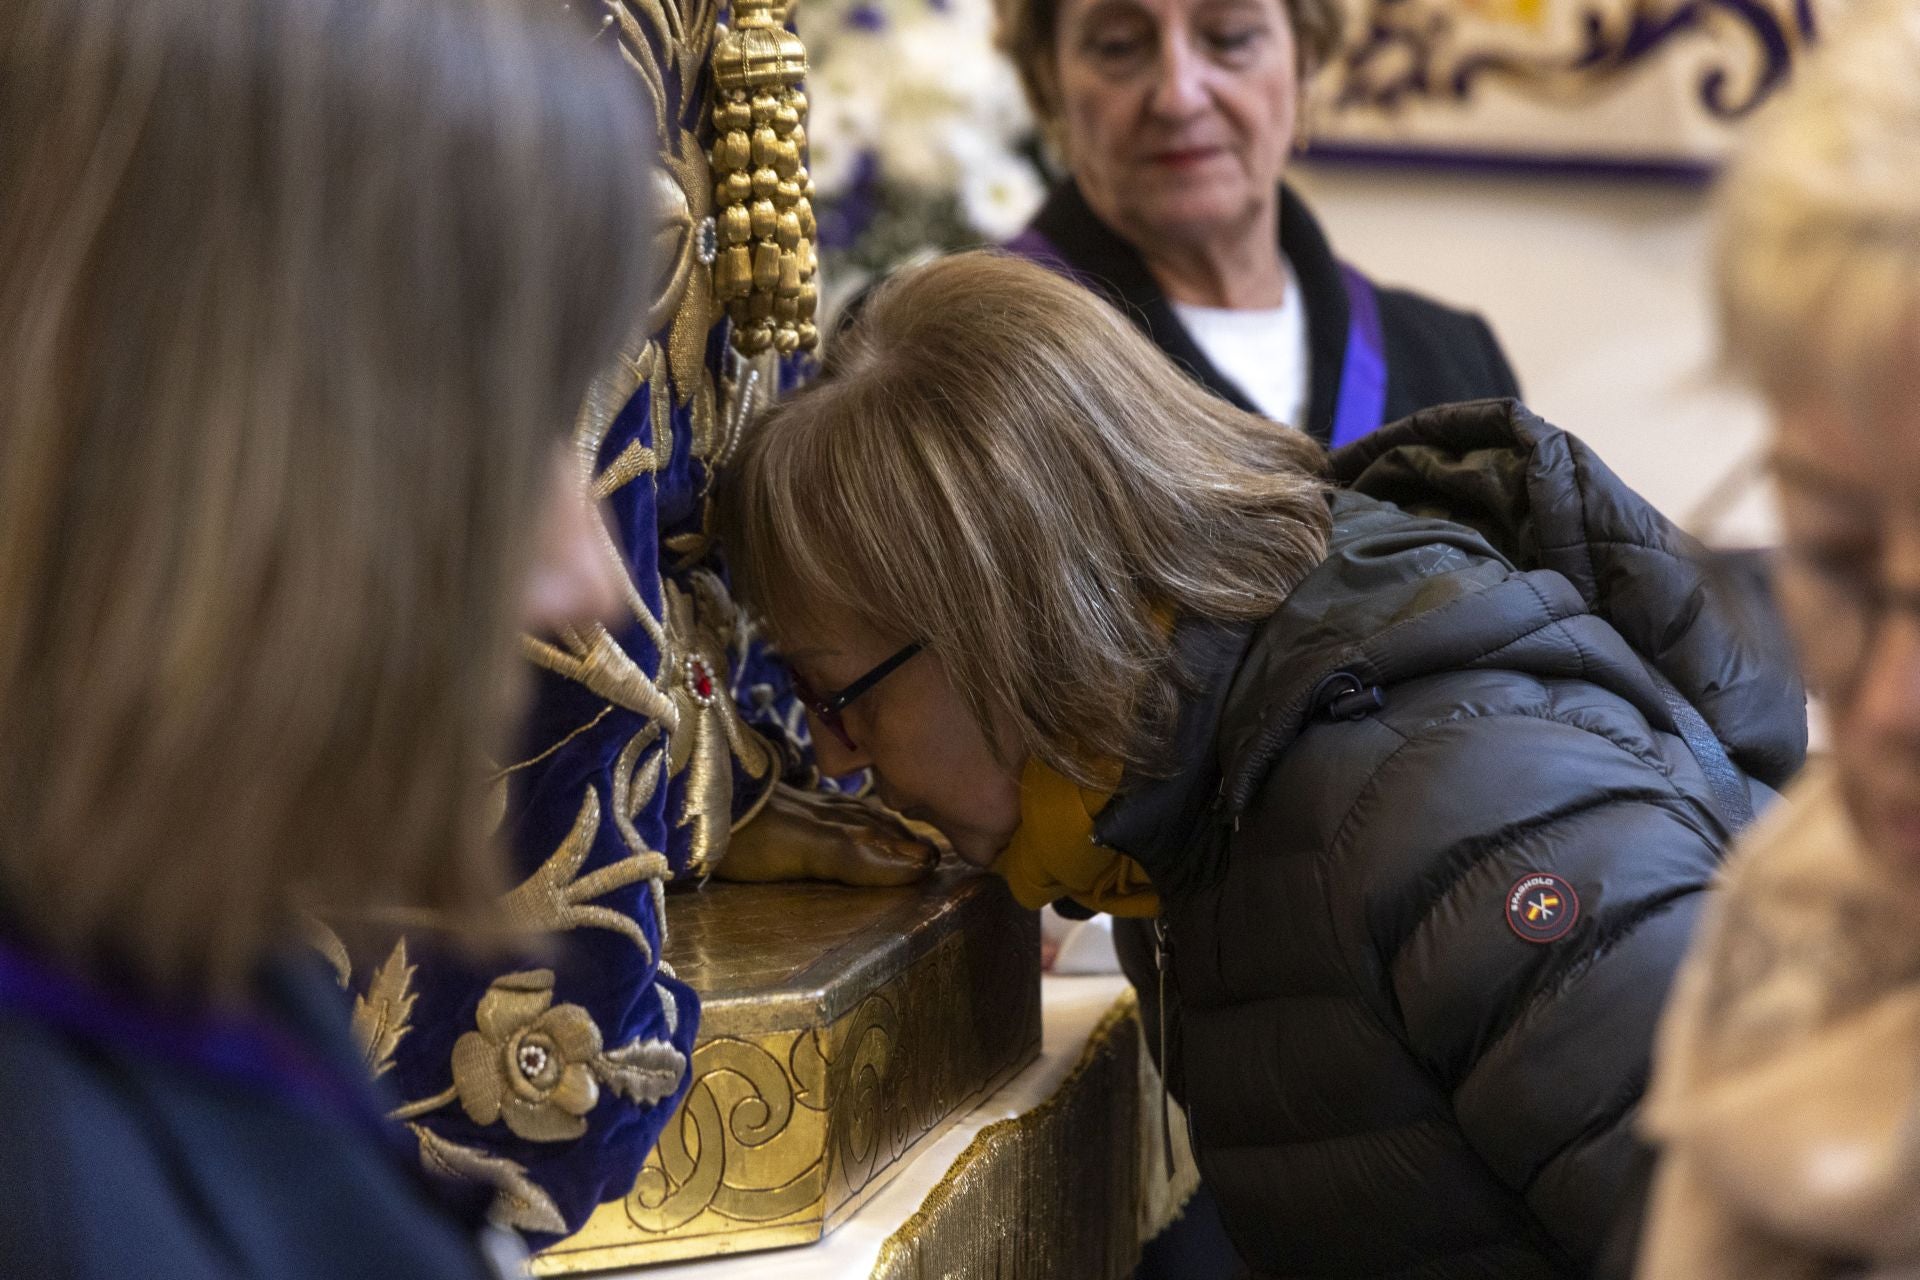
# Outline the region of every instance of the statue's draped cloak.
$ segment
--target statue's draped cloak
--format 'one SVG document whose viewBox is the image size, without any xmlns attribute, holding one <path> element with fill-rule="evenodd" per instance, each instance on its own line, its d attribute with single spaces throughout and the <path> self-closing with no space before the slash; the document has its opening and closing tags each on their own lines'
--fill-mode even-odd
<svg viewBox="0 0 1920 1280">
<path fill-rule="evenodd" d="M 729 828 L 754 813 L 779 777 L 806 768 L 805 726 L 782 671 L 736 613 L 709 538 L 713 478 L 753 409 L 809 371 L 806 357 L 737 356 L 713 293 L 714 236 L 707 151 L 710 60 L 718 14 L 713 0 L 606 2 L 610 22 L 597 40 L 618 40 L 638 94 L 657 108 L 662 160 L 654 176 L 658 218 L 631 232 L 654 245 L 659 284 L 650 314 L 635 318 L 635 337 L 589 393 L 573 434 L 583 468 L 610 519 L 608 556 L 618 556 L 629 585 L 627 613 L 616 626 L 525 639 L 535 671 L 532 710 L 514 758 L 501 762 L 492 795 L 515 868 L 507 912 L 547 940 L 530 954 L 479 961 L 461 955 L 432 924 L 320 934 L 351 992 L 370 1067 L 390 1089 L 430 1168 L 495 1189 L 494 1215 L 541 1243 L 577 1228 L 598 1203 L 626 1195 L 686 1088 L 699 1012 L 697 996 L 662 967 L 664 885 L 703 877 L 723 850 Z"/>
</svg>

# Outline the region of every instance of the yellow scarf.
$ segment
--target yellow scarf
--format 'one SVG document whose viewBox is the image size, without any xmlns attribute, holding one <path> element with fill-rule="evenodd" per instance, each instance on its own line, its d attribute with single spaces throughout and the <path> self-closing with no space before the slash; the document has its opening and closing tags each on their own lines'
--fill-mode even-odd
<svg viewBox="0 0 1920 1280">
<path fill-rule="evenodd" d="M 1089 909 L 1124 917 L 1151 917 L 1158 914 L 1159 901 L 1147 875 L 1135 860 L 1092 842 L 1094 819 L 1112 797 L 1112 790 L 1084 789 L 1035 758 L 1031 758 L 1022 772 L 1021 824 L 991 868 L 1005 879 L 1017 901 L 1034 910 L 1067 896 Z"/>
</svg>

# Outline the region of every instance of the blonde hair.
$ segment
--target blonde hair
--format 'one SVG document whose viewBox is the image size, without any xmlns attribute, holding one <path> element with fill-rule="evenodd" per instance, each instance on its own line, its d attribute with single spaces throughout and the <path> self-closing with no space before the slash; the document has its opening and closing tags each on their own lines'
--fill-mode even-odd
<svg viewBox="0 0 1920 1280">
<path fill-rule="evenodd" d="M 879 636 L 918 641 L 938 659 L 991 744 L 1009 729 L 1026 752 L 1087 785 L 1098 785 L 1106 761 L 1152 766 L 1174 715 L 1179 684 L 1167 624 L 1173 616 L 1239 621 L 1267 616 L 1324 556 L 1330 522 L 1317 443 L 1208 395 L 1111 308 L 1080 287 L 1016 258 L 974 252 L 902 272 L 880 288 L 829 354 L 822 380 L 774 409 L 751 429 L 721 504 L 724 536 L 741 594 L 771 620 L 846 616 Z"/>
<path fill-rule="evenodd" d="M 1848 13 L 1825 44 L 1798 70 L 1792 87 L 1761 112 L 1721 192 L 1716 263 L 1718 304 L 1727 361 L 1776 399 L 1827 393 L 1846 397 L 1883 392 L 1895 376 L 1909 376 L 1920 313 L 1920 63 L 1920 9 L 1908 0 L 1873 0 Z"/>
<path fill-rule="evenodd" d="M 633 246 L 647 207 L 647 116 L 612 56 L 589 51 L 584 33 L 500 0 L 11 0 L 0 12 L 0 862 L 0 899 L 12 930 L 70 965 L 185 994 L 229 991 L 293 933 L 296 899 L 346 911 L 386 904 L 471 912 L 499 892 L 506 869 L 489 837 L 481 788 L 519 702 L 514 636 L 534 514 L 575 405 L 642 305 L 648 267 Z"/>
<path fill-rule="evenodd" d="M 1059 104 L 1053 100 L 1054 64 L 1058 49 L 1058 22 L 1061 0 L 996 0 L 996 44 L 1013 64 L 1032 112 L 1048 135 L 1057 134 Z M 1339 0 L 1280 0 L 1294 37 L 1300 85 L 1303 94 L 1314 72 L 1332 62 L 1344 38 L 1344 19 Z"/>
</svg>

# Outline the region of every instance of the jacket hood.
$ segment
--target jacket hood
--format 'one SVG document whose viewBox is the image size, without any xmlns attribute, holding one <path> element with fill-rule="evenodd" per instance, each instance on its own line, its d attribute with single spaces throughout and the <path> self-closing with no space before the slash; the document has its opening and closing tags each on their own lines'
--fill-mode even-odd
<svg viewBox="0 0 1920 1280">
<path fill-rule="evenodd" d="M 1634 703 L 1657 729 L 1677 730 L 1642 657 L 1652 663 L 1701 712 L 1742 771 L 1776 788 L 1800 766 L 1806 751 L 1805 697 L 1782 626 L 1763 595 L 1712 569 L 1708 553 L 1615 476 L 1585 444 L 1510 400 L 1485 400 L 1426 410 L 1333 454 L 1334 526 L 1327 558 L 1254 634 L 1222 708 L 1217 740 L 1228 812 L 1243 810 L 1275 757 L 1305 728 L 1325 679 L 1339 672 L 1376 687 L 1454 670 L 1499 668 L 1599 684 Z"/>
</svg>

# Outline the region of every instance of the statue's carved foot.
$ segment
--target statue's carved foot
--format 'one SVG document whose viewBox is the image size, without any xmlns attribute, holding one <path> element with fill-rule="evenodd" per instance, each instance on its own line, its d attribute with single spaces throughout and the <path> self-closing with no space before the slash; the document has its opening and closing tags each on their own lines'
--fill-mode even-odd
<svg viewBox="0 0 1920 1280">
<path fill-rule="evenodd" d="M 724 880 L 753 883 L 808 879 L 871 887 L 912 884 L 929 874 L 945 849 L 945 841 L 934 829 L 901 817 L 874 801 L 823 792 L 802 790 L 781 784 L 759 814 L 735 832 L 714 874 Z"/>
</svg>

